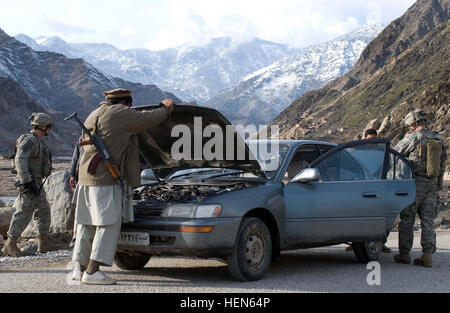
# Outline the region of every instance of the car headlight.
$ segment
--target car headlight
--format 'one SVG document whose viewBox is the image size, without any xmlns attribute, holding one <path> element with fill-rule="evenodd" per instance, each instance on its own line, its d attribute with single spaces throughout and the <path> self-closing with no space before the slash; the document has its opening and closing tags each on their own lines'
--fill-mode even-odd
<svg viewBox="0 0 450 313">
<path fill-rule="evenodd" d="M 165 209 L 161 216 L 164 217 L 192 218 L 212 218 L 219 217 L 222 211 L 222 205 L 206 205 L 184 204 L 182 205 L 172 205 Z"/>
</svg>

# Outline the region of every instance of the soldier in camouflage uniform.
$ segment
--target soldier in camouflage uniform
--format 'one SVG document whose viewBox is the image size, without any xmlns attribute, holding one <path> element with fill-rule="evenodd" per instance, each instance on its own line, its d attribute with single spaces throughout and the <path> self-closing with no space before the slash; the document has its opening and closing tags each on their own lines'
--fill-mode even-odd
<svg viewBox="0 0 450 313">
<path fill-rule="evenodd" d="M 48 240 L 48 235 L 50 223 L 50 210 L 45 193 L 42 189 L 43 179 L 50 175 L 52 167 L 51 155 L 47 146 L 40 138 L 48 135 L 53 123 L 52 119 L 49 115 L 42 113 L 33 113 L 30 119 L 32 127 L 32 131 L 19 137 L 16 144 L 15 166 L 17 173 L 18 181 L 15 185 L 19 187 L 20 193 L 14 204 L 15 210 L 8 233 L 8 238 L 2 252 L 10 256 L 17 257 L 25 255 L 17 246 L 17 241 L 21 234 L 25 229 L 32 218 L 39 233 L 37 239 L 38 249 L 38 253 L 44 253 L 53 247 Z"/>
<path fill-rule="evenodd" d="M 438 198 L 438 191 L 442 188 L 446 157 L 445 143 L 439 134 L 427 129 L 428 120 L 425 112 L 421 110 L 416 110 L 406 115 L 405 124 L 410 128 L 410 132 L 397 145 L 395 149 L 406 156 L 413 162 L 416 186 L 416 200 L 414 204 L 403 211 L 400 216 L 401 220 L 399 227 L 399 246 L 400 254 L 395 256 L 395 261 L 399 263 L 411 264 L 410 252 L 413 246 L 414 234 L 414 227 L 416 214 L 420 216 L 422 230 L 421 239 L 421 245 L 423 249 L 423 255 L 418 259 L 414 260 L 414 264 L 419 266 L 432 267 L 432 256 L 436 250 L 436 236 L 434 220 L 436 216 L 435 209 Z M 432 149 L 428 142 L 433 142 L 437 149 Z M 434 166 L 429 163 L 434 158 Z"/>
</svg>

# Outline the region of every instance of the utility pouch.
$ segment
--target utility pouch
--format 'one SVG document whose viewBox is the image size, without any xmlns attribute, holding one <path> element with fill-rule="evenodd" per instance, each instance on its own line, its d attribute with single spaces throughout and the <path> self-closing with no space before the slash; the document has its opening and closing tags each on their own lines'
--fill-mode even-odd
<svg viewBox="0 0 450 313">
<path fill-rule="evenodd" d="M 96 153 L 89 164 L 88 169 L 88 173 L 93 176 L 96 174 L 96 170 L 99 164 L 103 161 L 102 157 L 100 153 Z"/>
<path fill-rule="evenodd" d="M 427 168 L 426 166 L 427 172 L 427 177 L 430 178 L 435 178 L 439 176 L 441 171 L 441 166 L 442 146 L 443 146 L 441 141 L 439 140 L 428 139 L 426 145 L 427 155 L 426 153 L 427 161 Z"/>
</svg>

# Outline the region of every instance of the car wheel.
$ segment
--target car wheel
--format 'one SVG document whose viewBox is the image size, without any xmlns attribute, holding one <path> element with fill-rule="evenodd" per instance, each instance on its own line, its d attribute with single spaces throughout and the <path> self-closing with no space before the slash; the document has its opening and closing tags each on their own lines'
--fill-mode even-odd
<svg viewBox="0 0 450 313">
<path fill-rule="evenodd" d="M 365 242 L 361 243 L 352 243 L 355 255 L 359 262 L 363 263 L 367 263 L 373 261 L 377 261 L 382 252 L 382 250 L 383 242 Z"/>
<path fill-rule="evenodd" d="M 120 252 L 116 252 L 114 260 L 115 265 L 119 268 L 123 270 L 138 270 L 143 269 L 150 259 L 152 257 L 149 255 L 138 256 L 134 256 L 124 253 Z"/>
<path fill-rule="evenodd" d="M 239 281 L 255 281 L 261 279 L 267 271 L 270 265 L 272 254 L 272 242 L 270 233 L 267 227 L 263 221 L 257 218 L 244 218 L 239 229 L 235 245 L 232 252 L 228 258 L 228 268 L 233 278 Z"/>
</svg>

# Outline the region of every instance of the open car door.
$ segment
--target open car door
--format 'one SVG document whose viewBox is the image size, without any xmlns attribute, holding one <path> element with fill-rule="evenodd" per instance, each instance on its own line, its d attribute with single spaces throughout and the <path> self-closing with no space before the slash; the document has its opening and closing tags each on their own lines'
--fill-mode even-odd
<svg viewBox="0 0 450 313">
<path fill-rule="evenodd" d="M 415 202 L 416 190 L 415 183 L 413 179 L 413 171 L 411 162 L 398 152 L 390 148 L 389 161 L 386 174 L 387 189 L 386 225 L 388 234 L 396 226 L 395 222 L 401 211 L 410 205 Z"/>
<path fill-rule="evenodd" d="M 324 154 L 311 163 L 309 167 L 317 169 L 320 173 L 320 179 L 308 182 L 296 182 L 295 178 L 285 187 L 284 192 L 286 212 L 286 220 L 287 240 L 312 244 L 317 243 L 328 243 L 378 241 L 384 240 L 393 226 L 396 216 L 406 207 L 414 202 L 415 194 L 415 184 L 412 178 L 410 166 L 403 158 L 390 149 L 390 141 L 386 139 L 373 139 L 367 140 L 355 141 L 340 145 Z M 407 179 L 396 179 L 404 176 Z"/>
</svg>

